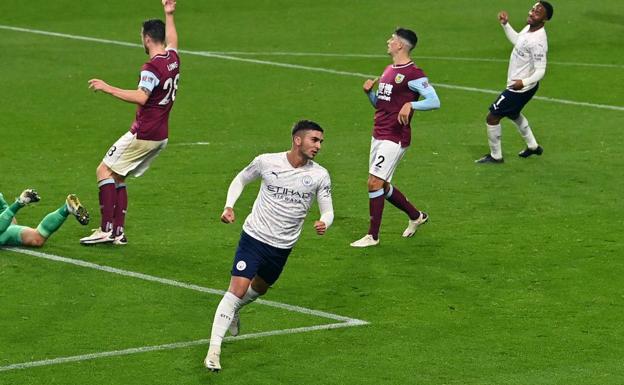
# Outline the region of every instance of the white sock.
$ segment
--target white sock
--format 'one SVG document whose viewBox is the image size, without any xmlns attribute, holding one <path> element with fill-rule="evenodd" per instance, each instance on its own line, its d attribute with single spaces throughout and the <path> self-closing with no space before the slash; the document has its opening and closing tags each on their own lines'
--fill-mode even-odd
<svg viewBox="0 0 624 385">
<path fill-rule="evenodd" d="M 487 128 L 488 141 L 490 149 L 490 154 L 493 158 L 498 160 L 502 158 L 502 149 L 501 142 L 502 130 L 500 124 L 492 125 L 486 124 Z"/>
<path fill-rule="evenodd" d="M 529 149 L 537 149 L 538 145 L 530 127 L 527 119 L 520 113 L 519 117 L 514 120 L 513 121 L 517 127 L 520 134 L 525 141 Z"/>
<path fill-rule="evenodd" d="M 240 301 L 239 305 L 239 309 L 248 304 L 256 300 L 260 295 L 260 294 L 253 289 L 250 284 L 247 290 L 247 291 L 243 297 Z"/>
<path fill-rule="evenodd" d="M 210 346 L 220 350 L 223 339 L 235 313 L 238 309 L 242 300 L 230 292 L 226 292 L 219 304 L 215 313 L 211 334 L 210 342 Z"/>
</svg>

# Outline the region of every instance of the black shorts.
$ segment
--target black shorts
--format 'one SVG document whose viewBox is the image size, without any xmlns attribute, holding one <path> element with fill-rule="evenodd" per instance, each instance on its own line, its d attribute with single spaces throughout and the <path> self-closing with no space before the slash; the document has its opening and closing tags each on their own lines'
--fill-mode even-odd
<svg viewBox="0 0 624 385">
<path fill-rule="evenodd" d="M 539 82 L 535 87 L 525 92 L 514 92 L 507 89 L 501 93 L 491 105 L 490 104 L 489 110 L 492 115 L 507 117 L 514 119 L 519 115 L 523 108 L 532 98 L 539 88 Z"/>
<path fill-rule="evenodd" d="M 271 246 L 252 237 L 243 231 L 236 252 L 231 272 L 231 276 L 239 276 L 247 278 L 251 280 L 257 275 L 261 277 L 267 284 L 272 285 L 279 277 L 286 263 L 288 257 L 292 249 L 283 249 Z"/>
</svg>

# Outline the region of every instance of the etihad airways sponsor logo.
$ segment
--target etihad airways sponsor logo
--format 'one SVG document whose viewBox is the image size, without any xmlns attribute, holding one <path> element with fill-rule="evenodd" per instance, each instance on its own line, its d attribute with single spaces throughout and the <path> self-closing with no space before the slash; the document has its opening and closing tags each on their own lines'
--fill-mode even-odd
<svg viewBox="0 0 624 385">
<path fill-rule="evenodd" d="M 267 185 L 266 187 L 268 191 L 278 198 L 282 198 L 291 201 L 299 202 L 303 200 L 308 200 L 312 198 L 312 192 L 300 192 L 293 189 L 277 186 L 271 185 Z"/>
</svg>

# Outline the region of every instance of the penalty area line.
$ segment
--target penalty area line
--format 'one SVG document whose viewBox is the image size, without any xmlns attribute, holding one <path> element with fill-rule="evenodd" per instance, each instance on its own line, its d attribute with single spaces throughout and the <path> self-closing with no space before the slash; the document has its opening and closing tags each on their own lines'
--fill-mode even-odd
<svg viewBox="0 0 624 385">
<path fill-rule="evenodd" d="M 149 346 L 138 347 L 111 351 L 93 353 L 27 362 L 13 364 L 0 367 L 0 372 L 63 364 L 68 363 L 85 361 L 103 358 L 145 353 L 150 352 L 171 350 L 184 348 L 201 345 L 207 345 L 211 340 L 207 339 L 196 340 Z M 322 330 L 327 330 L 358 326 L 368 323 L 364 321 L 355 320 L 352 322 L 345 322 L 278 330 L 246 334 L 234 337 L 230 336 L 224 338 L 225 341 L 238 341 L 272 336 L 294 334 Z"/>
<path fill-rule="evenodd" d="M 52 261 L 64 263 L 133 278 L 191 290 L 216 295 L 222 296 L 225 292 L 221 290 L 210 288 L 169 279 L 131 271 L 93 263 L 78 259 L 74 259 L 27 249 L 13 247 L 1 248 L 2 249 L 35 257 Z M 364 322 L 364 324 L 369 322 L 326 312 L 269 300 L 257 299 L 254 303 L 308 315 L 316 316 L 343 322 L 359 323 Z"/>
<path fill-rule="evenodd" d="M 190 55 L 201 56 L 226 60 L 273 66 L 278 67 L 325 73 L 363 78 L 375 78 L 377 75 L 337 70 L 326 68 L 301 65 L 240 57 L 206 51 L 195 51 L 179 49 L 178 52 Z M 99 43 L 132 47 L 138 47 L 142 48 L 142 45 L 133 43 L 76 35 L 9 26 L 7 25 L 0 25 L 0 29 L 64 38 L 69 39 L 95 42 Z M 624 111 L 624 106 L 609 105 L 537 96 L 533 99 L 535 99 L 557 104 L 572 105 L 593 108 L 620 111 Z M 500 91 L 494 90 L 440 83 L 431 83 L 437 87 L 472 92 L 492 94 L 500 94 Z"/>
<path fill-rule="evenodd" d="M 285 310 L 332 320 L 340 322 L 336 323 L 276 330 L 246 334 L 234 337 L 230 336 L 226 337 L 225 341 L 234 341 L 280 335 L 302 333 L 320 330 L 326 330 L 367 325 L 370 322 L 322 311 L 269 300 L 257 299 L 255 303 Z M 4 250 L 27 255 L 51 261 L 64 263 L 137 279 L 214 295 L 223 295 L 224 291 L 178 281 L 93 263 L 78 259 L 74 259 L 32 250 L 12 247 L 4 248 L 0 247 L 0 250 Z M 89 360 L 107 357 L 126 355 L 155 351 L 176 349 L 209 343 L 209 339 L 190 341 L 166 344 L 87 354 L 28 362 L 18 363 L 0 367 L 0 372 L 28 368 Z"/>
</svg>

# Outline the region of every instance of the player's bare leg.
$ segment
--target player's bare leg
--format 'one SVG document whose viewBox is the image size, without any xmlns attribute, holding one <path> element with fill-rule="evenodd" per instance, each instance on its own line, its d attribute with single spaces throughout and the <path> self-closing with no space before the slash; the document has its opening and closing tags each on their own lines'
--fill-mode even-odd
<svg viewBox="0 0 624 385">
<path fill-rule="evenodd" d="M 31 228 L 24 228 L 20 234 L 23 246 L 34 247 L 40 247 L 44 245 L 47 239 L 42 235 L 35 229 Z"/>
</svg>

